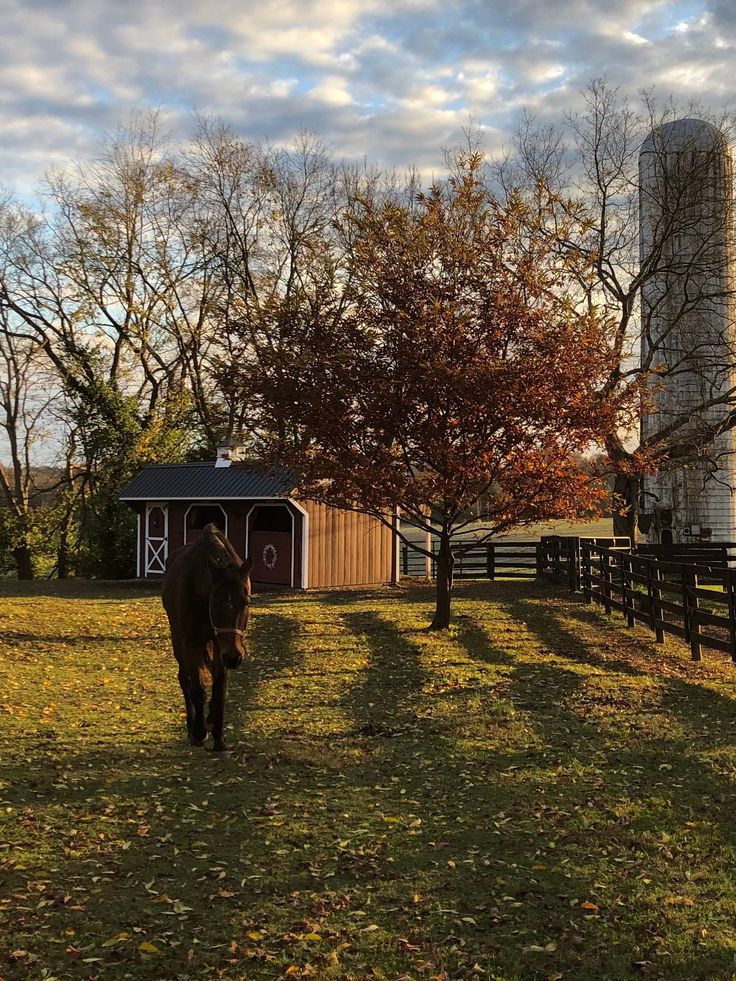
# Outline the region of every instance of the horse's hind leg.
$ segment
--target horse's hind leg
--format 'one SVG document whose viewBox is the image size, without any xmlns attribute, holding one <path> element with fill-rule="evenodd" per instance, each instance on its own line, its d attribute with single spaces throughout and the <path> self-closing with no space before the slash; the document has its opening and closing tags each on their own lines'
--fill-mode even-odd
<svg viewBox="0 0 736 981">
<path fill-rule="evenodd" d="M 186 721 L 188 736 L 191 737 L 193 723 L 194 721 L 194 708 L 190 691 L 190 684 L 189 675 L 180 664 L 178 674 L 178 679 L 184 697 L 186 713 Z"/>
</svg>

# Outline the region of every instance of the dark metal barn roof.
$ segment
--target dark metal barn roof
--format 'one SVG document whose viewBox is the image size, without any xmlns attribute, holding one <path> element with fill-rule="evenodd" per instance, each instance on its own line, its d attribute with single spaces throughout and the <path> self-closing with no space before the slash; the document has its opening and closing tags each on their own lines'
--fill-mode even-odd
<svg viewBox="0 0 736 981">
<path fill-rule="evenodd" d="M 239 464 L 217 467 L 211 461 L 200 463 L 162 464 L 147 465 L 131 482 L 120 495 L 121 501 L 215 500 L 287 497 L 294 486 L 294 482 L 285 474 L 266 474 L 251 466 Z"/>
</svg>

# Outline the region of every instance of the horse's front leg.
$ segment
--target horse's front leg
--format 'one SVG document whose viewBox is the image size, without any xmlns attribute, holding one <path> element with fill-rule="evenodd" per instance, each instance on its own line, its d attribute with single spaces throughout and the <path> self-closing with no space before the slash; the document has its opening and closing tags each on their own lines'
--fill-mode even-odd
<svg viewBox="0 0 736 981">
<path fill-rule="evenodd" d="M 214 742 L 213 748 L 215 752 L 225 752 L 227 748 L 223 740 L 224 722 L 224 708 L 227 680 L 227 670 L 218 657 L 213 669 L 213 680 L 209 714 L 209 718 L 212 724 L 212 731 Z"/>
<path fill-rule="evenodd" d="M 189 692 L 192 711 L 192 722 L 189 732 L 189 743 L 194 746 L 202 746 L 206 739 L 207 733 L 204 716 L 205 700 L 205 690 L 200 675 L 200 671 L 195 669 L 190 674 Z"/>
</svg>

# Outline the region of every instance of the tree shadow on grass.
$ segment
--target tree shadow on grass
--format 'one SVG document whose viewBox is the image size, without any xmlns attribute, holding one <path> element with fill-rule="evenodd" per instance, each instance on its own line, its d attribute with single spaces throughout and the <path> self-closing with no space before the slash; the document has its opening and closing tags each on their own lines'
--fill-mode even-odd
<svg viewBox="0 0 736 981">
<path fill-rule="evenodd" d="M 114 643 L 121 643 L 133 641 L 140 637 L 152 637 L 151 631 L 140 632 L 133 634 L 94 634 L 90 633 L 62 634 L 55 635 L 53 634 L 33 633 L 11 630 L 0 630 L 0 643 L 32 645 L 41 644 L 68 646 L 77 644 Z M 167 635 L 162 632 L 159 636 L 163 640 Z"/>
<path fill-rule="evenodd" d="M 463 720 L 462 697 L 473 692 L 434 690 L 423 662 L 432 652 L 375 613 L 346 615 L 345 624 L 369 646 L 369 662 L 362 679 L 345 697 L 345 707 L 355 718 L 366 749 L 362 766 L 346 776 L 354 792 L 363 785 L 364 799 L 397 828 L 388 862 L 376 877 L 378 891 L 391 895 L 395 921 L 408 936 L 451 936 L 485 964 L 492 949 L 494 969 L 511 978 L 542 977 L 522 953 L 524 945 L 567 944 L 563 965 L 567 971 L 581 965 L 577 944 L 588 927 L 578 904 L 588 897 L 597 871 L 595 864 L 532 872 L 553 836 L 564 849 L 568 817 L 586 808 L 592 782 L 573 771 L 550 777 L 550 771 L 575 760 L 577 748 L 569 732 L 576 721 L 565 712 L 564 697 L 579 687 L 578 673 L 557 666 L 519 667 L 518 659 L 491 641 L 485 631 L 466 617 L 456 629 L 457 640 L 471 659 L 499 669 L 498 685 L 511 684 L 511 698 L 531 702 L 537 688 L 556 688 L 555 705 L 541 718 L 535 713 L 528 746 L 524 742 L 524 730 L 514 729 L 514 721 L 494 712 L 495 687 L 485 684 L 482 694 L 493 734 L 479 732 Z M 597 947 L 587 955 L 579 978 L 628 975 L 605 974 L 611 935 L 603 928 Z M 361 877 L 354 852 L 336 869 L 335 885 L 350 890 Z M 436 907 L 422 910 L 422 926 L 411 920 L 409 893 L 431 891 Z M 484 933 L 483 949 L 474 950 L 474 925 L 490 916 L 494 925 Z M 498 744 L 494 752 L 480 747 L 483 736 Z M 447 966 L 457 971 L 457 957 L 448 952 Z M 475 719 L 484 712 L 474 705 Z M 561 892 L 569 901 L 559 903 Z"/>
<path fill-rule="evenodd" d="M 659 676 L 655 705 L 620 705 L 620 716 L 608 712 L 621 676 L 648 682 L 651 673 L 635 665 L 634 650 L 642 638 L 631 638 L 631 659 L 624 661 L 606 649 L 606 633 L 617 629 L 583 608 L 560 610 L 518 598 L 508 604 L 509 613 L 544 645 L 538 662 L 511 656 L 492 641 L 484 626 L 468 618 L 456 630 L 469 658 L 496 665 L 511 665 L 507 697 L 527 721 L 535 738 L 510 765 L 511 757 L 479 764 L 490 779 L 505 780 L 510 810 L 516 815 L 518 838 L 508 849 L 519 865 L 535 863 L 540 871 L 532 892 L 540 903 L 552 890 L 564 894 L 577 879 L 574 908 L 567 920 L 558 910 L 547 918 L 554 942 L 573 951 L 584 935 L 590 976 L 633 977 L 642 968 L 657 977 L 700 978 L 729 977 L 723 965 L 727 948 L 715 942 L 709 947 L 692 928 L 678 939 L 679 948 L 663 956 L 655 937 L 671 933 L 671 903 L 707 904 L 712 909 L 714 882 L 696 884 L 698 860 L 720 866 L 723 852 L 736 852 L 734 758 L 720 768 L 697 754 L 733 747 L 734 704 L 731 699 L 679 677 Z M 732 941 L 730 898 L 718 912 L 719 928 Z M 600 649 L 577 634 L 574 623 L 601 630 Z M 622 907 L 637 910 L 631 918 L 609 905 L 612 887 L 618 892 Z M 589 921 L 579 907 L 586 891 L 594 902 L 595 918 Z M 588 682 L 603 692 L 603 705 L 586 700 Z M 559 856 L 565 854 L 567 880 L 551 871 Z M 620 862 L 618 879 L 611 883 L 612 862 Z M 677 861 L 681 877 L 679 888 L 670 862 Z M 659 724 L 667 715 L 675 718 L 671 730 Z M 653 884 L 649 901 L 640 877 Z M 647 714 L 656 713 L 654 726 L 648 726 Z M 518 844 L 529 844 L 525 856 Z M 512 648 L 519 642 L 510 634 Z M 573 959 L 563 967 L 575 968 Z"/>
<path fill-rule="evenodd" d="M 702 729 L 718 744 L 733 746 L 735 734 L 731 728 L 736 722 L 736 701 L 728 696 L 726 687 L 730 678 L 719 670 L 713 671 L 708 663 L 694 664 L 685 645 L 669 646 L 665 650 L 640 630 L 629 630 L 621 623 L 613 623 L 593 608 L 571 601 L 562 608 L 520 600 L 508 605 L 508 612 L 523 623 L 540 642 L 556 649 L 563 660 L 614 676 L 629 676 L 635 686 L 637 681 L 654 683 L 661 693 L 659 710 L 673 713 L 696 734 Z M 712 659 L 731 672 L 730 660 L 713 653 Z M 594 644 L 580 636 L 593 631 L 597 640 Z M 709 681 L 724 690 L 720 693 L 708 686 Z M 732 691 L 736 692 L 736 668 L 734 668 Z"/>
<path fill-rule="evenodd" d="M 22 581 L 7 579 L 0 579 L 0 597 L 27 599 L 34 596 L 49 598 L 100 600 L 127 600 L 147 598 L 160 593 L 162 580 L 98 580 L 78 579 L 54 580 L 37 579 L 30 581 Z"/>
<path fill-rule="evenodd" d="M 357 685 L 351 687 L 342 700 L 345 708 L 356 721 L 358 733 L 367 736 L 390 738 L 414 727 L 417 721 L 417 699 L 427 678 L 416 646 L 391 623 L 372 611 L 344 614 L 341 620 L 351 633 L 368 647 L 368 663 Z"/>
</svg>

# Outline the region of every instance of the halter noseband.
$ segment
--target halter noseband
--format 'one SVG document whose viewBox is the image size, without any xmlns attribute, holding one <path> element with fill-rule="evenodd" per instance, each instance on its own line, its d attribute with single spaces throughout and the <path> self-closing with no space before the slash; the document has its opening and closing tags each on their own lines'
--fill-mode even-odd
<svg viewBox="0 0 736 981">
<path fill-rule="evenodd" d="M 214 623 L 212 615 L 211 602 L 212 604 L 212 595 L 210 594 L 208 605 L 209 620 L 213 631 L 216 637 L 222 634 L 234 634 L 243 637 L 246 631 L 233 627 L 217 627 Z M 246 606 L 250 605 L 247 600 Z"/>
</svg>

